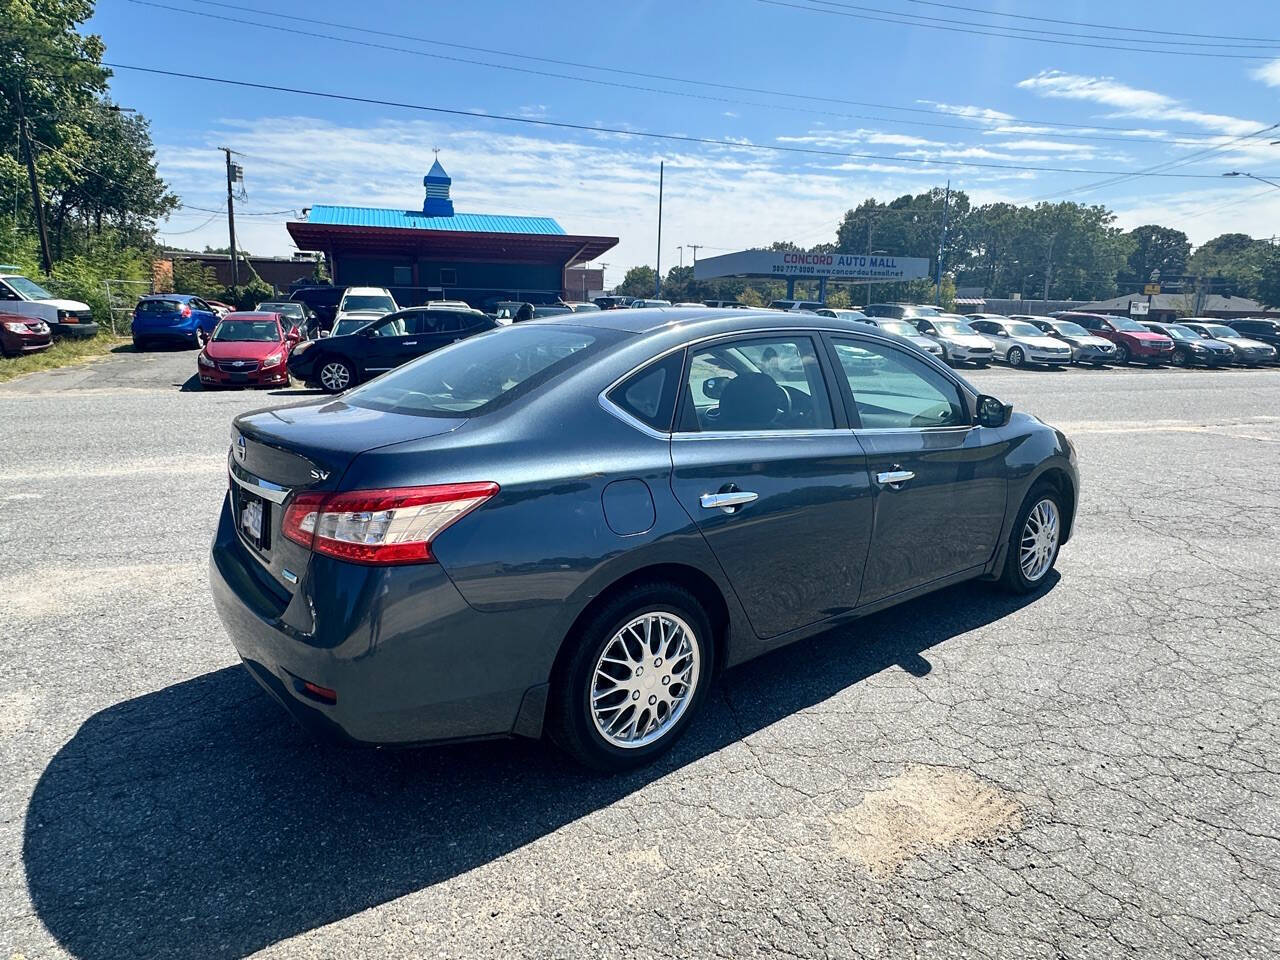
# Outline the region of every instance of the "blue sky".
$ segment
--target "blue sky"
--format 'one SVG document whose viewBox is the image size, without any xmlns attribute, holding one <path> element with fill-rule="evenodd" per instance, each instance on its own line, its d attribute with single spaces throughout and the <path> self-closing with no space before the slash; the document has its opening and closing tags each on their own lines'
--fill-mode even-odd
<svg viewBox="0 0 1280 960">
<path fill-rule="evenodd" d="M 555 216 L 569 232 L 618 235 L 622 243 L 604 258 L 610 285 L 634 264 L 654 261 L 658 160 L 666 160 L 662 266 L 690 260 L 694 243 L 707 255 L 786 238 L 807 245 L 831 240 L 843 212 L 869 195 L 884 199 L 951 181 L 977 202 L 1069 199 L 1108 204 L 1126 227 L 1153 221 L 1185 230 L 1197 243 L 1230 229 L 1267 237 L 1280 232 L 1280 191 L 1250 180 L 1217 176 L 1234 169 L 1280 180 L 1280 131 L 1255 135 L 1280 119 L 1280 21 L 1274 0 L 1237 0 L 1226 19 L 1201 2 L 1121 3 L 1084 0 L 1029 4 L 1005 0 L 651 0 L 598 4 L 477 0 L 467 4 L 381 0 L 224 0 L 238 9 L 201 0 L 101 0 L 90 28 L 105 38 L 108 61 L 467 111 L 473 116 L 451 116 L 116 71 L 112 95 L 151 118 L 161 173 L 187 204 L 215 209 L 225 201 L 220 145 L 241 151 L 248 197 L 237 208 L 240 241 L 256 253 L 290 253 L 283 211 L 329 202 L 416 209 L 435 146 L 452 177 L 459 211 Z M 485 119 L 485 113 L 829 152 L 808 154 L 661 141 Z M 226 243 L 225 219 L 184 208 L 162 227 L 162 240 L 189 246 Z M 1087 190 L 1110 175 L 1025 169 L 1050 166 L 1125 173 L 1177 162 L 1165 172 L 1211 175 L 1209 179 L 1133 177 Z M 996 16 L 978 11 L 1002 11 L 1098 25 L 1147 27 L 1180 33 L 1140 33 Z M 1017 29 L 1035 37 L 1120 47 L 1104 49 L 982 34 Z M 1198 33 L 1260 38 L 1241 42 Z"/>
</svg>

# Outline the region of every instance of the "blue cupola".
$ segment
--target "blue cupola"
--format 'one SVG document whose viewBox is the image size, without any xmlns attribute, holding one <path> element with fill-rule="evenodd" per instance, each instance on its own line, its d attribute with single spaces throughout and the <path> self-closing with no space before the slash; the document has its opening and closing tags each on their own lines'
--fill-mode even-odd
<svg viewBox="0 0 1280 960">
<path fill-rule="evenodd" d="M 451 217 L 455 214 L 453 204 L 450 197 L 451 179 L 442 166 L 437 157 L 423 181 L 426 193 L 423 208 L 423 214 L 429 216 L 444 216 Z"/>
</svg>

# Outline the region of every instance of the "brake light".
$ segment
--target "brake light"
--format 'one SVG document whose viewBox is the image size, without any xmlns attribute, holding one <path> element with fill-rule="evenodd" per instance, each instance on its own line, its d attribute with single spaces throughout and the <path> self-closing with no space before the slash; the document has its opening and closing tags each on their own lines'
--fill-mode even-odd
<svg viewBox="0 0 1280 960">
<path fill-rule="evenodd" d="M 283 536 L 313 551 L 357 563 L 378 565 L 435 562 L 430 543 L 446 528 L 493 497 L 500 489 L 496 483 L 484 482 L 354 491 L 333 493 L 303 492 L 292 497 L 286 508 L 282 522 Z"/>
</svg>

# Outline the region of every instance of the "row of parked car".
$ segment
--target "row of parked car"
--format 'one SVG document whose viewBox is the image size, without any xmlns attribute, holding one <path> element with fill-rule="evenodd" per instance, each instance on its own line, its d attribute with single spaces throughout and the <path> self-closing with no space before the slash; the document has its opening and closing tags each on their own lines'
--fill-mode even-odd
<svg viewBox="0 0 1280 960">
<path fill-rule="evenodd" d="M 1097 367 L 1132 364 L 1217 367 L 1233 365 L 1249 367 L 1280 363 L 1280 321 L 1259 317 L 1224 320 L 1209 318 L 1189 318 L 1175 322 L 1141 321 L 1123 316 L 1063 310 L 1046 315 L 953 314 L 935 306 L 911 304 L 872 304 L 860 310 L 836 309 L 801 301 L 775 301 L 772 308 L 806 312 L 868 323 L 906 337 L 953 366 L 967 362 L 982 368 L 997 360 L 1016 368 L 1028 365 L 1060 366 L 1072 363 Z"/>
</svg>

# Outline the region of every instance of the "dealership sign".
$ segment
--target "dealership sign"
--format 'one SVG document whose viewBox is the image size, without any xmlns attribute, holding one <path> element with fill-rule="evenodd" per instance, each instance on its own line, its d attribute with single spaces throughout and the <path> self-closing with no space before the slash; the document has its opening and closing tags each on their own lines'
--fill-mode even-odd
<svg viewBox="0 0 1280 960">
<path fill-rule="evenodd" d="M 781 278 L 825 278 L 837 280 L 883 282 L 913 279 L 929 276 L 930 259 L 846 253 L 814 253 L 799 251 L 748 250 L 699 260 L 695 266 L 695 280 L 737 276 L 769 276 Z"/>
</svg>

